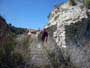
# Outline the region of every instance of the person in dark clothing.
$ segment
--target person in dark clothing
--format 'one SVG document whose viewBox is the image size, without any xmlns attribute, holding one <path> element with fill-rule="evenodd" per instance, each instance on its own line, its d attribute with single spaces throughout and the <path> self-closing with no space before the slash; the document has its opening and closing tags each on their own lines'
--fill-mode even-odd
<svg viewBox="0 0 90 68">
<path fill-rule="evenodd" d="M 46 29 L 44 29 L 44 31 L 42 33 L 42 39 L 43 43 L 45 40 L 47 43 L 48 37 L 48 33 Z"/>
</svg>

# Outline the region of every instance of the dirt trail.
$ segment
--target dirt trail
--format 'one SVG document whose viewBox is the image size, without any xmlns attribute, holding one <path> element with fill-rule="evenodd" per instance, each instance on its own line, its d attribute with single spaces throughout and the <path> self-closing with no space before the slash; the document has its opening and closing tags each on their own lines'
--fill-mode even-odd
<svg viewBox="0 0 90 68">
<path fill-rule="evenodd" d="M 59 56 L 61 56 L 58 54 L 59 50 L 58 50 L 58 47 L 56 47 L 56 44 L 53 39 L 53 41 L 51 37 L 48 38 L 48 42 L 47 43 L 45 42 L 43 43 L 42 41 L 38 40 L 38 38 L 33 36 L 33 41 L 30 47 L 29 47 L 30 49 L 31 60 L 30 61 L 31 66 L 34 66 L 35 68 L 37 67 L 39 67 L 39 68 L 55 68 L 55 65 L 54 65 L 56 61 L 56 64 L 58 66 L 61 63 L 59 61 L 60 59 L 59 59 L 60 57 Z M 52 55 L 54 55 L 53 57 Z M 54 62 L 54 63 L 53 62 Z M 36 67 L 35 66 L 36 66 Z"/>
<path fill-rule="evenodd" d="M 51 68 L 51 64 L 46 51 L 44 48 L 44 45 L 43 47 L 42 42 L 37 41 L 39 40 L 34 40 L 32 43 L 31 47 L 30 45 L 31 53 L 30 51 L 31 57 L 31 64 L 32 64 L 35 66 L 44 68 L 42 67 L 46 66 L 44 67 L 49 66 L 47 67 Z"/>
</svg>

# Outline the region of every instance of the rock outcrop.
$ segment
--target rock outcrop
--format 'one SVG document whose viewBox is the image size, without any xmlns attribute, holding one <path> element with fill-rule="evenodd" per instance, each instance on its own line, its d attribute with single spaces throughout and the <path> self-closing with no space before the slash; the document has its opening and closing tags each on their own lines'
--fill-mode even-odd
<svg viewBox="0 0 90 68">
<path fill-rule="evenodd" d="M 48 24 L 50 24 L 56 22 L 55 24 L 57 25 L 57 29 L 56 30 L 53 34 L 53 36 L 57 44 L 60 48 L 62 52 L 64 57 L 67 61 L 68 58 L 72 64 L 73 63 L 77 68 L 89 68 L 90 66 L 90 60 L 89 62 L 90 58 L 89 59 L 90 55 L 90 22 L 89 24 L 90 20 L 90 14 L 89 10 L 87 13 L 87 11 L 83 4 L 80 4 L 72 5 L 68 3 L 70 6 L 67 8 L 63 8 L 62 5 L 57 9 L 59 10 L 57 14 L 56 14 L 53 16 L 57 15 L 57 19 L 56 20 L 54 19 L 53 18 L 56 18 L 54 17 L 51 18 L 51 23 Z M 52 22 L 52 19 L 54 20 Z"/>
</svg>

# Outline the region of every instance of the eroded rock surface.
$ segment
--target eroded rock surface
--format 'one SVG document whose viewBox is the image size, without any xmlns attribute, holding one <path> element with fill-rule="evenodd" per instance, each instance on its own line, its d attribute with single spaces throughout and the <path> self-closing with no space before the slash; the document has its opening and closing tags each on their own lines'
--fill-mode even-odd
<svg viewBox="0 0 90 68">
<path fill-rule="evenodd" d="M 87 13 L 86 8 L 82 5 L 74 5 L 76 6 L 72 6 L 68 8 L 64 9 L 62 7 L 61 11 L 62 10 L 59 14 L 57 25 L 57 29 L 54 33 L 54 35 L 53 35 L 56 41 L 58 46 L 60 47 L 65 59 L 69 59 L 71 63 L 72 62 L 76 67 L 83 68 L 89 68 L 90 66 L 90 57 L 89 59 L 90 55 L 89 56 L 90 52 L 90 22 L 89 24 L 90 20 L 90 16 L 87 15 Z"/>
</svg>

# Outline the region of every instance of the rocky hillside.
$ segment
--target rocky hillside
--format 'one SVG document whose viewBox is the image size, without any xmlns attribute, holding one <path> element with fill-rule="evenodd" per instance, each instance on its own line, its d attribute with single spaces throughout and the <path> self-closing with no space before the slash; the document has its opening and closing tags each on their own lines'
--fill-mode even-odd
<svg viewBox="0 0 90 68">
<path fill-rule="evenodd" d="M 11 32 L 16 34 L 20 34 L 24 33 L 27 29 L 23 28 L 19 28 L 11 25 L 12 24 L 7 24 L 6 20 L 1 16 L 0 17 L 0 27 L 2 31 L 6 31 Z"/>
<path fill-rule="evenodd" d="M 6 41 L 7 43 L 7 39 L 9 39 L 6 37 L 14 35 L 13 37 L 18 34 L 21 34 L 27 31 L 26 29 L 22 28 L 17 28 L 11 25 L 12 24 L 7 24 L 6 20 L 1 16 L 0 17 L 0 42 L 2 46 Z M 4 43 L 3 44 L 3 42 L 4 42 Z"/>
<path fill-rule="evenodd" d="M 69 5 L 69 7 L 65 7 L 65 4 L 60 6 L 58 8 L 58 12 L 53 14 L 53 17 L 51 14 L 51 18 L 49 20 L 50 23 L 48 23 L 52 25 L 52 23 L 53 23 L 57 25 L 56 30 L 57 31 L 53 32 L 53 35 L 55 40 L 57 44 L 61 50 L 63 54 L 64 58 L 64 59 L 68 60 L 75 66 L 77 67 L 75 68 L 89 68 L 90 66 L 90 57 L 89 59 L 90 55 L 89 56 L 90 52 L 90 13 L 89 9 L 85 8 L 85 6 L 81 3 L 79 2 L 73 5 L 71 2 L 67 2 L 69 3 L 66 3 L 66 5 Z M 49 29 L 51 27 L 50 25 Z"/>
<path fill-rule="evenodd" d="M 0 16 L 0 45 L 5 45 L 3 44 L 7 43 L 8 37 L 9 36 L 11 32 L 9 28 L 8 27 L 7 23 L 6 23 L 5 19 Z"/>
<path fill-rule="evenodd" d="M 22 54 L 17 52 L 17 53 L 13 50 L 16 48 L 16 44 L 17 44 L 15 39 L 17 34 L 19 34 L 25 32 L 26 29 L 17 28 L 7 24 L 6 20 L 2 17 L 0 15 L 0 68 L 19 68 L 17 67 L 21 68 L 21 66 L 24 66 L 24 56 L 22 56 Z"/>
</svg>

